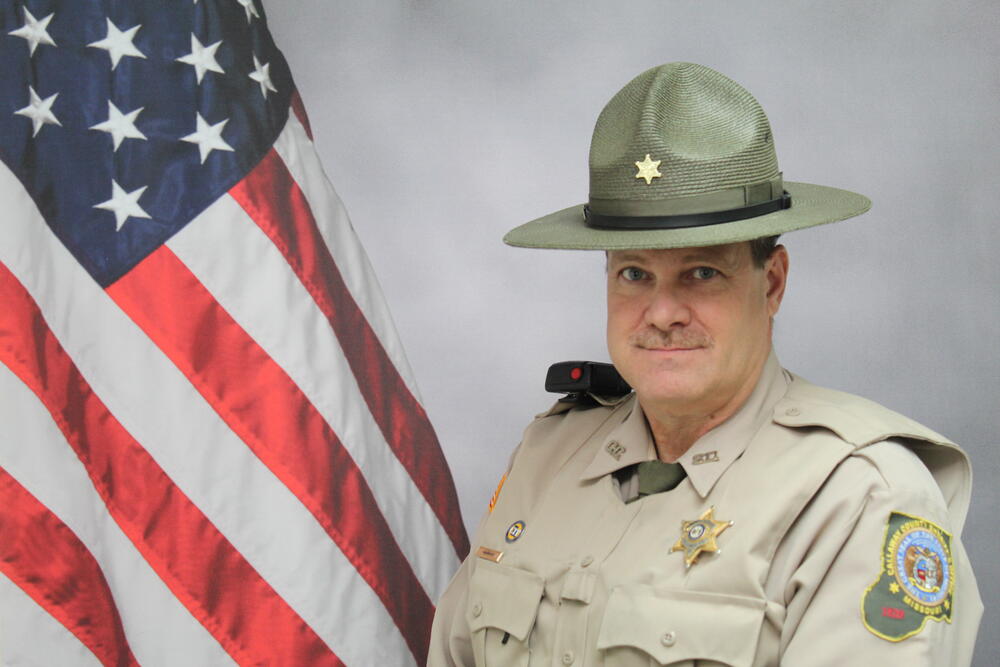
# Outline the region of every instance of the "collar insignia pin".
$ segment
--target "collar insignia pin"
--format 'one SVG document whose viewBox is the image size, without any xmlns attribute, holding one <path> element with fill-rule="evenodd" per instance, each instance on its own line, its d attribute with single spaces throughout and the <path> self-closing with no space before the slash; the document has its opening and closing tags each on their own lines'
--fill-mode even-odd
<svg viewBox="0 0 1000 667">
<path fill-rule="evenodd" d="M 706 552 L 721 553 L 715 539 L 729 527 L 733 525 L 734 521 L 718 521 L 713 518 L 714 506 L 708 509 L 696 520 L 682 522 L 681 537 L 671 548 L 670 553 L 683 550 L 686 568 L 690 568 L 697 560 L 701 553 Z"/>
<path fill-rule="evenodd" d="M 617 441 L 613 440 L 606 445 L 605 450 L 616 460 L 620 460 L 622 456 L 626 451 L 626 448 Z"/>
<path fill-rule="evenodd" d="M 692 461 L 693 465 L 699 465 L 712 462 L 719 462 L 718 452 L 714 450 L 711 451 L 694 455 Z"/>
<path fill-rule="evenodd" d="M 658 168 L 662 160 L 652 160 L 650 154 L 647 153 L 643 161 L 637 161 L 634 163 L 638 169 L 635 178 L 643 178 L 648 186 L 653 178 L 657 178 L 662 176 Z"/>
</svg>

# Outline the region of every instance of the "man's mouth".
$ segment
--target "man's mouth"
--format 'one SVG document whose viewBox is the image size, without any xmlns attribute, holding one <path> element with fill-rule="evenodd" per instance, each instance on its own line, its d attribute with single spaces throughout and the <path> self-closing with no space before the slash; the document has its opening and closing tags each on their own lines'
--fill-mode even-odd
<svg viewBox="0 0 1000 667">
<path fill-rule="evenodd" d="M 711 342 L 707 337 L 691 333 L 680 334 L 676 333 L 666 333 L 656 330 L 646 330 L 629 336 L 629 343 L 635 347 L 649 351 L 664 352 L 681 352 L 692 351 L 709 347 Z"/>
</svg>

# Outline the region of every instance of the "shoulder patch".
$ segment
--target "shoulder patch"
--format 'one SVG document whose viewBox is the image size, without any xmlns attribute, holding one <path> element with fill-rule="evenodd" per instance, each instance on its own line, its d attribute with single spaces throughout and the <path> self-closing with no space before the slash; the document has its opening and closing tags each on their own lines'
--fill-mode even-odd
<svg viewBox="0 0 1000 667">
<path fill-rule="evenodd" d="M 955 584 L 955 574 L 951 552 L 951 535 L 935 524 L 925 519 L 897 512 L 891 512 L 886 527 L 883 546 L 881 573 L 874 583 L 867 588 L 862 600 L 862 619 L 865 626 L 875 635 L 889 641 L 897 642 L 919 633 L 929 619 L 951 623 L 952 596 Z"/>
</svg>

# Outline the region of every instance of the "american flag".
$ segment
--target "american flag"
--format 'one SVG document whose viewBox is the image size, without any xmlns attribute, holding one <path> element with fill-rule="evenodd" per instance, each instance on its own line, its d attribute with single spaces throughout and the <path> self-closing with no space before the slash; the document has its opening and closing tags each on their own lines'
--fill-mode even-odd
<svg viewBox="0 0 1000 667">
<path fill-rule="evenodd" d="M 424 663 L 435 600 L 468 548 L 453 485 L 369 264 L 313 149 L 308 120 L 258 0 L 27 0 L 0 0 L 0 527 L 0 663 L 40 665 L 388 665 Z"/>
</svg>

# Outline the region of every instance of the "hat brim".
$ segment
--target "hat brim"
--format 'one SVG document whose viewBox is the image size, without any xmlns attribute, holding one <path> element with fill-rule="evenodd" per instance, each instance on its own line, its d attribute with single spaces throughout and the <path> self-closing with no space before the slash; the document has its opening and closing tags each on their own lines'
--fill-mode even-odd
<svg viewBox="0 0 1000 667">
<path fill-rule="evenodd" d="M 567 208 L 516 227 L 504 236 L 504 242 L 512 246 L 557 249 L 608 250 L 676 248 L 706 246 L 740 242 L 847 219 L 862 214 L 870 208 L 872 202 L 861 194 L 825 186 L 785 181 L 784 187 L 791 196 L 792 204 L 790 208 L 756 217 L 719 224 L 673 229 L 639 230 L 615 230 L 591 228 L 584 223 L 583 204 Z"/>
</svg>

